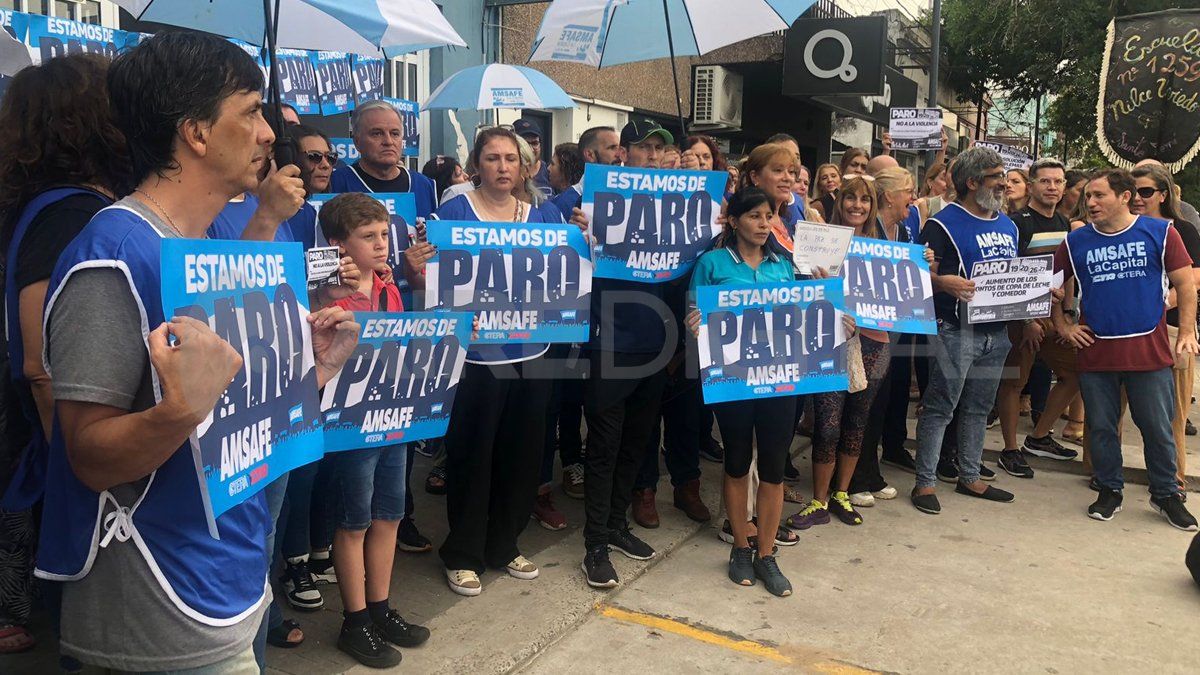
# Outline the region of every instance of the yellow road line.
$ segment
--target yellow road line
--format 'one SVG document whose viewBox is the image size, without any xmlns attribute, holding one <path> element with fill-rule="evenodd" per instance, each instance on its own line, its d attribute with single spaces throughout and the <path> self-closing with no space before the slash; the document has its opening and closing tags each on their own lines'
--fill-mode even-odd
<svg viewBox="0 0 1200 675">
<path fill-rule="evenodd" d="M 796 665 L 808 671 L 831 675 L 873 675 L 877 672 L 829 659 L 827 655 L 818 656 L 814 653 L 807 658 L 802 652 L 795 655 L 785 654 L 776 648 L 746 639 L 736 639 L 709 629 L 703 628 L 678 620 L 646 613 L 637 612 L 599 603 L 596 607 L 600 614 L 607 618 L 634 624 L 677 635 L 744 654 L 784 664 Z"/>
<path fill-rule="evenodd" d="M 738 640 L 676 620 L 625 610 L 603 604 L 599 609 L 602 616 L 667 632 L 735 651 L 783 663 L 792 663 L 792 659 L 771 647 L 747 640 Z"/>
</svg>

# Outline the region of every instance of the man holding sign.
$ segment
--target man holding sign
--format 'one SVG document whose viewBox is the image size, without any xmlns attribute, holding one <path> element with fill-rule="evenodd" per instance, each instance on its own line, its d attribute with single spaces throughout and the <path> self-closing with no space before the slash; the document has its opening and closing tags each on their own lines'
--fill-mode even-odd
<svg viewBox="0 0 1200 675">
<path fill-rule="evenodd" d="M 976 146 L 959 155 L 951 172 L 958 198 L 926 223 L 920 234 L 926 245 L 932 249 L 936 260 L 932 278 L 938 333 L 929 340 L 936 357 L 931 360 L 929 382 L 917 428 L 917 478 L 911 501 L 917 509 L 930 514 L 940 513 L 941 507 L 934 490 L 942 440 L 958 407 L 959 421 L 958 436 L 959 472 L 956 493 L 998 502 L 1013 502 L 1013 494 L 982 483 L 979 472 L 987 416 L 993 406 L 1000 374 L 1010 346 L 1004 323 L 968 325 L 962 303 L 972 300 L 976 284 L 968 277 L 977 262 L 1016 258 L 1018 234 L 1015 224 L 1002 213 L 1005 170 L 1000 156 L 992 150 Z"/>
<path fill-rule="evenodd" d="M 201 238 L 229 199 L 254 187 L 274 137 L 261 115 L 262 72 L 243 50 L 223 39 L 201 33 L 167 32 L 149 39 L 115 61 L 108 75 L 114 115 L 129 144 L 138 186 L 134 195 L 99 213 L 63 254 L 50 284 L 45 356 L 53 372 L 60 430 L 52 442 L 38 575 L 63 582 L 62 650 L 93 666 L 115 670 L 150 671 L 209 667 L 218 672 L 256 668 L 252 647 L 268 598 L 266 537 L 271 526 L 262 492 L 227 510 L 214 524 L 221 538 L 212 537 L 197 465 L 190 443 L 244 362 L 264 353 L 241 354 L 200 320 L 165 316 L 160 298 L 160 247 L 165 238 Z M 353 348 L 359 329 L 348 312 L 330 310 L 310 315 L 318 387 L 334 375 Z"/>
<path fill-rule="evenodd" d="M 1191 271 L 1191 260 L 1179 234 L 1166 220 L 1130 214 L 1129 205 L 1135 190 L 1135 181 L 1127 171 L 1112 169 L 1093 174 L 1086 188 L 1085 196 L 1091 223 L 1072 232 L 1055 253 L 1055 268 L 1069 278 L 1077 278 L 1080 287 L 1081 323 L 1068 323 L 1059 304 L 1052 308 L 1055 325 L 1061 335 L 1079 349 L 1080 390 L 1087 410 L 1086 427 L 1100 496 L 1087 510 L 1090 518 L 1108 522 L 1122 508 L 1121 389 L 1125 390 L 1132 418 L 1142 434 L 1152 507 L 1178 529 L 1197 531 L 1197 521 L 1185 508 L 1176 483 L 1176 453 L 1172 430 L 1174 406 L 1173 354 L 1200 354 L 1196 333 L 1196 288 Z M 1168 281 L 1176 291 L 1180 330 L 1173 349 L 1168 337 L 1165 317 Z"/>
</svg>

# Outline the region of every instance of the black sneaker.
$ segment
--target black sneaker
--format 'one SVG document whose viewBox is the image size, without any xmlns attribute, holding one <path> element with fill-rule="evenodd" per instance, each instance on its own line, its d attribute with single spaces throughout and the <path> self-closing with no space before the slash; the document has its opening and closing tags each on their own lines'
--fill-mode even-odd
<svg viewBox="0 0 1200 675">
<path fill-rule="evenodd" d="M 986 421 L 986 428 L 991 429 L 998 425 L 999 421 L 998 413 L 994 408 L 988 415 Z"/>
<path fill-rule="evenodd" d="M 598 546 L 587 551 L 581 566 L 586 581 L 589 586 L 595 588 L 615 588 L 619 583 L 619 578 L 610 560 L 608 546 Z"/>
<path fill-rule="evenodd" d="M 996 473 L 984 465 L 981 460 L 979 467 L 979 475 L 980 479 L 987 482 L 993 482 L 996 478 Z"/>
<path fill-rule="evenodd" d="M 1185 435 L 1189 436 L 1193 436 L 1197 435 L 1197 429 L 1192 423 L 1190 419 L 1185 420 Z"/>
<path fill-rule="evenodd" d="M 1163 515 L 1172 526 L 1178 529 L 1191 532 L 1199 529 L 1197 521 L 1188 511 L 1177 493 L 1164 498 L 1151 497 L 1150 502 L 1155 511 Z"/>
<path fill-rule="evenodd" d="M 1035 475 L 1034 471 L 1028 464 L 1021 450 L 1018 449 L 1014 450 L 1003 450 L 1000 454 L 997 464 L 1000 468 L 1010 475 L 1022 478 L 1032 479 Z"/>
<path fill-rule="evenodd" d="M 1024 451 L 1039 457 L 1063 461 L 1074 460 L 1078 455 L 1077 451 L 1065 448 L 1048 435 L 1043 438 L 1035 438 L 1030 435 L 1025 437 L 1024 446 Z"/>
<path fill-rule="evenodd" d="M 959 474 L 958 468 L 953 461 L 939 460 L 936 471 L 937 478 L 943 482 L 952 483 L 957 483 Z"/>
<path fill-rule="evenodd" d="M 655 550 L 631 532 L 629 528 L 621 530 L 610 531 L 608 544 L 629 558 L 637 560 L 649 560 L 655 556 Z"/>
<path fill-rule="evenodd" d="M 915 489 L 910 495 L 911 500 L 915 508 L 924 513 L 935 515 L 940 514 L 940 502 L 935 494 L 917 495 Z"/>
<path fill-rule="evenodd" d="M 421 534 L 418 530 L 412 518 L 406 518 L 399 524 L 397 539 L 397 548 L 402 551 L 412 553 L 420 553 L 427 552 L 432 550 L 432 542 Z"/>
<path fill-rule="evenodd" d="M 336 584 L 337 578 L 335 568 L 330 553 L 324 552 L 325 557 L 320 559 L 310 556 L 308 563 L 308 567 L 314 580 L 317 585 Z"/>
<path fill-rule="evenodd" d="M 383 637 L 389 642 L 398 646 L 406 648 L 414 648 L 423 644 L 430 638 L 430 630 L 425 627 L 406 622 L 395 609 L 389 610 L 383 622 L 375 622 L 375 626 Z"/>
<path fill-rule="evenodd" d="M 784 576 L 778 566 L 776 557 L 772 555 L 764 557 L 755 556 L 753 562 L 753 570 L 756 578 L 763 581 L 765 587 L 772 594 L 779 597 L 789 597 L 792 593 L 792 587 L 789 580 Z"/>
<path fill-rule="evenodd" d="M 288 603 L 295 609 L 303 611 L 315 611 L 321 609 L 324 605 L 323 598 L 307 565 L 308 555 L 287 560 L 282 578 Z"/>
<path fill-rule="evenodd" d="M 882 456 L 880 462 L 883 464 L 898 468 L 908 473 L 916 474 L 916 466 L 915 461 L 911 454 L 905 449 L 901 449 L 898 453 L 893 456 L 886 453 Z"/>
<path fill-rule="evenodd" d="M 1116 513 L 1122 510 L 1122 505 L 1123 497 L 1120 491 L 1104 488 L 1099 491 L 1099 495 L 1095 502 L 1088 507 L 1088 517 L 1102 521 L 1110 521 Z"/>
<path fill-rule="evenodd" d="M 701 440 L 699 450 L 700 457 L 708 461 L 716 463 L 724 463 L 724 451 L 722 445 L 715 439 L 710 436 Z"/>
<path fill-rule="evenodd" d="M 1097 478 L 1093 475 L 1088 482 L 1088 488 L 1095 492 L 1099 492 L 1104 489 L 1099 483 Z"/>
<path fill-rule="evenodd" d="M 374 624 L 353 627 L 349 626 L 344 622 L 337 643 L 337 648 L 353 657 L 361 664 L 373 668 L 390 668 L 398 666 L 402 659 L 401 653 L 389 645 Z"/>
<path fill-rule="evenodd" d="M 754 562 L 756 553 L 753 547 L 739 548 L 735 546 L 731 548 L 728 566 L 728 578 L 739 586 L 753 586 L 755 582 L 755 571 Z"/>
</svg>

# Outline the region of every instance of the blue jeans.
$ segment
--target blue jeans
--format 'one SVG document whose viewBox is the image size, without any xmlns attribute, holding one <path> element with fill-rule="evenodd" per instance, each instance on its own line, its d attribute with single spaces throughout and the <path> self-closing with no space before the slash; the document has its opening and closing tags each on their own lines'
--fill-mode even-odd
<svg viewBox="0 0 1200 675">
<path fill-rule="evenodd" d="M 1123 489 L 1122 452 L 1118 431 L 1121 420 L 1121 386 L 1125 387 L 1131 417 L 1141 433 L 1151 495 L 1157 497 L 1168 497 L 1176 493 L 1176 449 L 1172 432 L 1175 398 L 1172 369 L 1168 367 L 1160 370 L 1141 372 L 1080 372 L 1080 388 L 1086 410 L 1085 425 L 1095 477 L 1101 486 L 1115 490 Z"/>
<path fill-rule="evenodd" d="M 400 521 L 405 515 L 406 472 L 408 448 L 407 444 L 387 446 L 342 452 L 337 457 L 337 491 L 339 502 L 337 525 L 339 529 L 362 531 L 368 529 L 373 520 Z"/>
<path fill-rule="evenodd" d="M 276 528 L 287 491 L 289 474 L 285 473 L 264 489 L 269 511 L 271 528 L 268 534 L 266 542 L 266 550 L 271 553 L 272 561 L 268 574 L 273 573 L 278 555 L 276 545 Z M 269 627 L 282 623 L 282 617 L 277 598 L 273 597 L 267 612 L 264 616 L 253 644 L 254 657 L 258 664 L 260 672 L 264 671 L 266 642 Z"/>
<path fill-rule="evenodd" d="M 1003 328 L 985 332 L 943 324 L 939 325 L 938 335 L 930 337 L 931 354 L 929 380 L 923 399 L 923 409 L 917 424 L 917 488 L 928 488 L 937 485 L 936 470 L 944 436 L 957 408 L 959 413 L 958 438 L 959 481 L 965 485 L 978 481 L 987 417 L 994 404 L 1001 374 L 1011 345 L 1007 333 Z"/>
</svg>

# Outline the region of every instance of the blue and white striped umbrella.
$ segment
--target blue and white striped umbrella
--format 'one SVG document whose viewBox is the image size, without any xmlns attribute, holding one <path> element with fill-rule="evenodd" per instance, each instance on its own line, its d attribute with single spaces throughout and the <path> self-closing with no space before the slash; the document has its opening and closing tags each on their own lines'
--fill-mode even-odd
<svg viewBox="0 0 1200 675">
<path fill-rule="evenodd" d="M 339 52 L 390 57 L 440 46 L 467 46 L 432 0 L 268 0 L 271 7 L 278 6 L 277 48 L 284 48 Z M 265 46 L 265 4 L 258 0 L 115 0 L 137 19 L 189 28 L 241 40 L 254 45 Z"/>
<path fill-rule="evenodd" d="M 574 108 L 576 104 L 563 89 L 547 76 L 531 68 L 499 64 L 466 68 L 449 77 L 435 90 L 424 104 L 421 109 L 455 109 L 482 110 L 503 108 L 508 109 L 541 109 Z"/>
<path fill-rule="evenodd" d="M 736 42 L 771 32 L 787 30 L 816 0 L 652 0 L 555 0 L 547 10 L 533 45 L 530 61 L 550 60 L 583 63 L 599 67 L 663 58 L 673 55 L 679 57 L 700 55 Z M 671 40 L 667 41 L 668 27 L 667 16 L 669 20 Z"/>
</svg>

